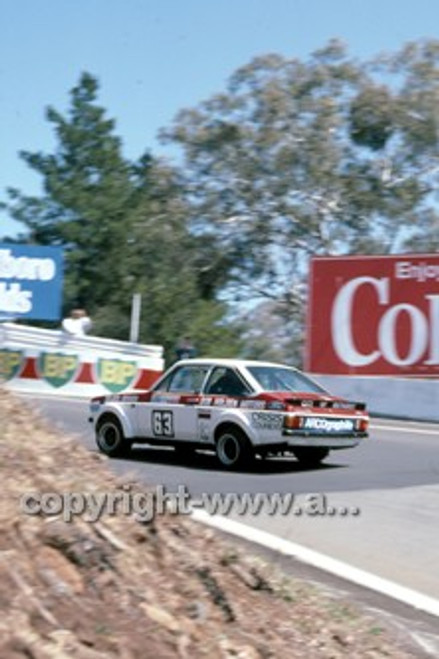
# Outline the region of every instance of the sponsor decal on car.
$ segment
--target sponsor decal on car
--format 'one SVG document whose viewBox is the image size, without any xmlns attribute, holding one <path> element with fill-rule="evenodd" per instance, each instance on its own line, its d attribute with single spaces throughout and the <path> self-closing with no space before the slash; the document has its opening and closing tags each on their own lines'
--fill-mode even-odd
<svg viewBox="0 0 439 659">
<path fill-rule="evenodd" d="M 184 404 L 191 405 L 195 405 L 199 403 L 201 401 L 200 400 L 199 396 L 185 396 L 187 397 L 182 397 L 180 402 L 181 402 Z"/>
<path fill-rule="evenodd" d="M 140 397 L 136 394 L 120 394 L 116 395 L 110 395 L 105 398 L 109 402 L 122 402 L 129 403 L 138 402 L 139 398 Z"/>
<path fill-rule="evenodd" d="M 277 430 L 281 428 L 283 424 L 283 415 L 279 414 L 272 413 L 266 412 L 253 412 L 251 415 L 251 421 L 252 425 L 256 428 L 272 430 Z"/>
<path fill-rule="evenodd" d="M 213 399 L 213 404 L 214 406 L 227 407 L 237 407 L 238 405 L 238 400 L 230 398 L 224 397 L 217 397 Z"/>
<path fill-rule="evenodd" d="M 321 417 L 305 417 L 303 424 L 303 428 L 309 430 L 313 430 L 321 432 L 335 433 L 344 432 L 352 432 L 354 429 L 354 420 L 348 419 L 332 419 Z"/>
<path fill-rule="evenodd" d="M 151 402 L 159 403 L 178 404 L 180 401 L 180 394 L 169 394 L 158 392 L 152 394 L 151 398 Z"/>
<path fill-rule="evenodd" d="M 208 442 L 210 438 L 210 423 L 206 420 L 199 420 L 198 429 L 199 436 L 199 440 L 203 442 Z"/>
<path fill-rule="evenodd" d="M 264 409 L 266 406 L 266 402 L 262 400 L 241 400 L 239 403 L 239 407 L 249 409 Z"/>
</svg>

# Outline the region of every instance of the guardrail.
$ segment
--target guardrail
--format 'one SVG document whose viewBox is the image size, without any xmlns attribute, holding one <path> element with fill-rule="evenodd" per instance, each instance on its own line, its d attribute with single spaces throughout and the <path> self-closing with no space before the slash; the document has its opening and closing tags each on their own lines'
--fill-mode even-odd
<svg viewBox="0 0 439 659">
<path fill-rule="evenodd" d="M 390 377 L 317 375 L 313 374 L 313 378 L 332 393 L 354 400 L 365 401 L 370 411 L 374 414 L 383 416 L 416 420 L 439 422 L 439 379 L 400 378 Z"/>
<path fill-rule="evenodd" d="M 110 392 L 116 393 L 126 389 L 147 389 L 162 372 L 164 367 L 163 348 L 157 345 L 145 345 L 91 336 L 79 337 L 71 336 L 62 331 L 44 329 L 3 322 L 0 326 L 0 379 L 6 388 L 16 391 L 87 397 Z"/>
<path fill-rule="evenodd" d="M 156 345 L 146 345 L 91 336 L 73 337 L 61 331 L 48 330 L 10 323 L 0 323 L 0 380 L 6 388 L 15 391 L 86 397 L 130 389 L 148 389 L 164 370 L 163 347 Z M 333 393 L 351 399 L 365 401 L 372 414 L 418 420 L 439 422 L 439 380 L 425 380 L 410 378 L 320 375 L 315 374 L 314 378 Z"/>
</svg>

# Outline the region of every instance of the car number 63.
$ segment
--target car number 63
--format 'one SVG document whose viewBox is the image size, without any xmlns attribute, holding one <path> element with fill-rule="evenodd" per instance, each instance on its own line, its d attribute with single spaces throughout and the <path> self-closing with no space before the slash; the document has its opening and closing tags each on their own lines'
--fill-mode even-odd
<svg viewBox="0 0 439 659">
<path fill-rule="evenodd" d="M 173 419 L 173 413 L 169 411 L 160 411 L 156 410 L 152 412 L 152 427 L 154 435 L 157 436 L 172 437 L 174 436 Z"/>
</svg>

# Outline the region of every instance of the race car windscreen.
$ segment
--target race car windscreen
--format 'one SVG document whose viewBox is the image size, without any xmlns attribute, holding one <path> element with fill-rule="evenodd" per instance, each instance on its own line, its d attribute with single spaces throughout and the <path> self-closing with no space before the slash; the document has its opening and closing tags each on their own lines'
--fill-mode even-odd
<svg viewBox="0 0 439 659">
<path fill-rule="evenodd" d="M 291 369 L 280 367 L 258 366 L 252 366 L 247 369 L 258 382 L 261 387 L 266 391 L 282 391 L 301 392 L 327 394 L 326 390 L 321 387 L 306 376 L 298 371 Z"/>
</svg>

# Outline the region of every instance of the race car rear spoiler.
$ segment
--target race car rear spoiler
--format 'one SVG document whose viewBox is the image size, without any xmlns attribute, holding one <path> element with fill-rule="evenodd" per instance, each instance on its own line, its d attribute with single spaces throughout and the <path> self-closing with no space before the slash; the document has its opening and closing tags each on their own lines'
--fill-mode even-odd
<svg viewBox="0 0 439 659">
<path fill-rule="evenodd" d="M 348 401 L 340 400 L 314 400 L 298 398 L 287 399 L 287 404 L 300 407 L 309 407 L 323 409 L 351 410 L 364 411 L 366 410 L 366 404 L 363 402 Z"/>
</svg>

